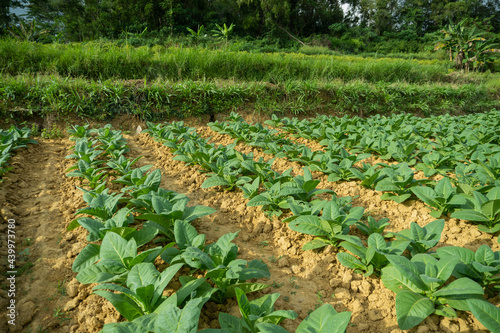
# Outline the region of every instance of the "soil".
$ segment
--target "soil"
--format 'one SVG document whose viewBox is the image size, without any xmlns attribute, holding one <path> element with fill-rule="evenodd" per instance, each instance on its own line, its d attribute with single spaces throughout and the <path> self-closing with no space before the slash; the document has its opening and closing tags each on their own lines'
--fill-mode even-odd
<svg viewBox="0 0 500 333">
<path fill-rule="evenodd" d="M 239 256 L 245 260 L 262 259 L 269 267 L 272 276 L 266 283 L 272 286 L 263 291 L 249 294 L 250 299 L 269 293 L 280 293 L 275 309 L 295 310 L 299 316 L 295 321 L 285 320 L 282 326 L 291 332 L 314 309 L 324 303 L 332 304 L 337 311 L 352 311 L 352 317 L 347 332 L 401 332 L 397 325 L 395 309 L 395 295 L 384 287 L 379 278 L 366 278 L 339 264 L 336 259 L 337 249 L 331 246 L 319 251 L 301 251 L 302 246 L 313 238 L 294 232 L 278 218 L 269 218 L 257 207 L 247 207 L 241 191 L 225 192 L 219 188 L 201 189 L 201 185 L 206 178 L 198 169 L 173 160 L 169 150 L 145 134 L 135 134 L 136 126 L 147 127 L 135 119 L 125 120 L 119 125 L 132 131 L 132 135 L 125 136 L 131 149 L 129 157 L 143 156 L 138 165 L 152 164 L 162 171 L 162 187 L 188 195 L 191 205 L 205 205 L 217 209 L 216 213 L 193 222 L 199 233 L 206 233 L 208 243 L 227 233 L 239 231 L 235 242 L 239 247 Z M 77 281 L 71 267 L 76 255 L 87 245 L 85 229 L 81 228 L 68 232 L 66 228 L 79 208 L 86 206 L 78 189 L 79 181 L 65 176 L 65 170 L 75 162 L 64 159 L 74 142 L 65 139 L 51 140 L 39 139 L 39 144 L 17 151 L 10 163 L 14 168 L 0 184 L 1 222 L 0 226 L 2 245 L 7 241 L 7 219 L 15 219 L 17 266 L 24 270 L 16 279 L 16 326 L 9 325 L 4 321 L 0 322 L 0 332 L 98 332 L 105 323 L 123 320 L 110 303 L 91 293 L 93 285 L 81 285 Z M 318 188 L 332 189 L 340 196 L 354 196 L 353 205 L 364 207 L 368 214 L 377 218 L 388 217 L 391 223 L 386 231 L 398 231 L 409 227 L 410 222 L 417 222 L 422 226 L 434 220 L 423 203 L 412 201 L 402 204 L 380 200 L 380 192 L 363 188 L 355 182 L 329 183 L 325 176 L 318 173 L 314 175 L 322 180 Z M 477 230 L 477 226 L 456 219 L 446 218 L 446 225 L 439 246 L 461 246 L 475 250 L 482 244 L 487 244 L 495 251 L 500 250 L 496 238 Z M 470 313 L 459 312 L 459 318 L 449 319 L 433 315 L 409 332 L 488 332 Z M 207 303 L 202 312 L 199 329 L 218 327 L 218 312 L 223 311 L 239 316 L 238 306 L 234 300 L 229 300 L 224 304 Z M 234 140 L 209 130 L 204 119 L 197 118 L 185 123 L 197 127 L 199 133 L 217 144 L 229 144 Z M 293 167 L 293 174 L 302 174 L 302 168 L 299 164 L 276 158 L 272 168 L 280 172 Z M 6 291 L 7 282 L 2 275 L 0 294 L 1 315 L 5 318 L 9 298 Z M 256 159 L 262 157 L 267 160 L 273 157 L 240 143 L 236 149 L 246 153 L 253 151 Z M 249 116 L 246 121 L 263 121 L 260 116 Z M 297 139 L 317 150 L 317 143 Z M 1 246 L 0 254 L 6 258 L 7 246 Z M 488 300 L 498 306 L 500 297 Z M 7 271 L 6 262 L 1 261 L 2 269 Z"/>
</svg>

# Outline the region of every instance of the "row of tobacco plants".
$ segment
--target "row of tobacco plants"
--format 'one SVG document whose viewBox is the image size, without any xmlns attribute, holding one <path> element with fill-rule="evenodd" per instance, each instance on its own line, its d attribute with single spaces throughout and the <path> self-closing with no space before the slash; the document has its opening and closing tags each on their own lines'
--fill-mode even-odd
<svg viewBox="0 0 500 333">
<path fill-rule="evenodd" d="M 470 181 L 453 185 L 451 178 L 445 177 L 438 182 L 428 179 L 416 180 L 411 166 L 420 163 L 426 174 L 440 172 L 439 163 L 423 162 L 423 156 L 439 157 L 438 162 L 443 159 L 440 151 L 419 155 L 414 153 L 416 146 L 385 137 L 381 128 L 390 133 L 400 130 L 399 135 L 406 133 L 407 139 L 415 133 L 421 133 L 426 129 L 431 134 L 440 129 L 435 119 L 422 126 L 410 126 L 404 123 L 410 116 L 397 116 L 388 120 L 377 118 L 369 120 L 381 125 L 367 124 L 365 129 L 374 128 L 374 137 L 353 130 L 361 119 L 353 119 L 350 129 L 324 120 L 317 120 L 327 125 L 312 130 L 326 147 L 325 151 L 312 151 L 304 145 L 298 146 L 277 131 L 266 128 L 259 124 L 249 125 L 236 114 L 231 114 L 231 122 L 210 124 L 212 129 L 236 137 L 236 142 L 243 141 L 278 157 L 285 157 L 305 164 L 303 175 L 293 177 L 290 169 L 280 174 L 270 168 L 274 159 L 266 162 L 262 160 L 255 161 L 252 154 L 246 155 L 235 150 L 234 145 L 216 146 L 199 136 L 194 128 L 184 127 L 182 123 L 173 123 L 165 126 L 149 124 L 149 130 L 155 139 L 163 143 L 173 151 L 176 160 L 199 165 L 200 171 L 209 174 L 201 188 L 220 186 L 226 190 L 241 189 L 250 206 L 260 206 L 270 214 L 279 216 L 284 211 L 291 211 L 293 216 L 282 219 L 292 230 L 317 237 L 304 246 L 304 250 L 318 249 L 327 245 L 340 246 L 351 253 L 339 252 L 336 258 L 344 265 L 368 276 L 373 275 L 380 276 L 385 286 L 396 293 L 396 313 L 400 329 L 408 329 L 417 325 L 432 313 L 453 318 L 458 315 L 455 310 L 470 311 L 493 332 L 500 326 L 499 309 L 483 299 L 484 292 L 495 294 L 499 291 L 500 252 L 493 252 L 489 246 L 483 245 L 476 252 L 463 248 L 449 246 L 430 251 L 439 242 L 445 223 L 444 219 L 436 220 L 423 227 L 413 222 L 410 229 L 394 233 L 383 233 L 389 219 L 376 220 L 370 217 L 367 224 L 360 223 L 365 209 L 352 206 L 350 197 L 337 197 L 332 191 L 316 189 L 320 181 L 313 179 L 311 170 L 328 173 L 330 182 L 359 177 L 363 186 L 387 192 L 382 198 L 402 202 L 413 196 L 419 197 L 435 209 L 433 216 L 439 217 L 454 208 L 453 213 L 458 218 L 480 221 L 482 231 L 497 232 L 500 212 L 499 187 L 497 181 L 480 177 L 491 172 L 498 158 L 498 135 L 494 134 L 476 144 L 465 145 L 475 147 L 467 150 L 474 158 L 465 154 L 464 149 L 458 150 L 464 156 L 458 161 L 474 161 L 465 175 Z M 398 164 L 382 164 L 353 166 L 372 154 L 356 151 L 355 137 L 364 142 L 370 142 L 369 146 L 388 150 L 385 157 L 389 161 L 405 160 Z M 353 225 L 369 237 L 365 240 L 348 233 Z M 466 135 L 472 135 L 470 130 L 468 134 L 443 136 L 448 140 L 455 138 L 462 143 Z M 498 112 L 477 117 L 482 120 L 498 117 Z M 323 200 L 316 197 L 323 193 L 333 194 L 331 200 Z M 474 132 L 486 136 L 489 131 L 482 128 Z M 275 118 L 270 124 L 286 123 Z M 343 146 L 350 141 L 350 154 Z M 334 142 L 335 135 L 346 141 Z M 440 143 L 436 134 L 431 141 Z M 351 118 L 344 118 L 338 122 L 349 122 Z M 474 214 L 483 218 L 465 218 Z M 450 151 L 458 151 L 452 144 Z M 493 148 L 483 142 L 492 142 Z"/>
<path fill-rule="evenodd" d="M 68 231 L 80 227 L 87 229 L 89 243 L 75 259 L 72 268 L 77 274 L 77 280 L 83 284 L 98 284 L 93 288 L 94 293 L 107 299 L 127 321 L 105 325 L 102 332 L 197 332 L 200 314 L 203 306 L 207 301 L 222 303 L 227 299 L 235 297 L 239 305 L 242 319 L 222 312 L 219 316 L 220 329 L 207 329 L 202 332 L 288 332 L 277 324 L 286 319 L 296 319 L 297 315 L 294 311 L 274 310 L 274 304 L 280 294 L 266 295 L 250 302 L 245 294 L 267 288 L 267 284 L 248 282 L 248 280 L 271 277 L 268 267 L 259 260 L 248 261 L 237 258 L 238 246 L 232 242 L 238 233 L 230 233 L 222 236 L 214 243 L 206 244 L 204 234 L 199 234 L 190 222 L 200 217 L 211 214 L 216 210 L 203 206 L 187 206 L 189 197 L 160 187 L 161 173 L 159 169 L 150 171 L 151 165 L 134 167 L 140 157 L 132 159 L 125 156 L 129 149 L 120 131 L 115 131 L 108 125 L 103 128 L 90 130 L 87 126 L 77 126 L 72 129 L 70 136 L 75 142 L 72 154 L 66 157 L 76 160 L 76 164 L 68 170 L 68 177 L 78 177 L 85 186 L 79 187 L 88 206 L 77 211 L 77 218 L 68 225 Z M 335 327 L 338 332 L 345 331 L 350 319 L 350 312 L 338 313 L 329 305 L 325 305 L 312 312 L 298 327 L 296 332 L 322 332 L 324 327 Z M 176 277 L 182 286 L 169 295 L 168 284 Z M 167 263 L 168 267 L 160 271 L 155 264 L 159 260 Z M 120 189 L 110 190 L 109 182 Z"/>
<path fill-rule="evenodd" d="M 0 182 L 2 176 L 13 168 L 7 166 L 8 162 L 14 150 L 21 148 L 26 148 L 28 144 L 35 144 L 39 143 L 34 139 L 30 139 L 31 131 L 29 128 L 22 128 L 22 129 L 12 126 L 6 130 L 0 130 Z"/>
</svg>

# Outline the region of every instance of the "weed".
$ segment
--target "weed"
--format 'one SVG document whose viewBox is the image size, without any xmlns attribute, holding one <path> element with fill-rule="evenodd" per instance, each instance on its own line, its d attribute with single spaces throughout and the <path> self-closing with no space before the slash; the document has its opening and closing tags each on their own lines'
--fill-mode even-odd
<svg viewBox="0 0 500 333">
<path fill-rule="evenodd" d="M 59 292 L 62 296 L 67 296 L 67 294 L 65 290 L 64 286 L 66 282 L 66 278 L 64 281 L 60 282 L 58 282 L 57 286 L 56 286 Z"/>
<path fill-rule="evenodd" d="M 41 133 L 41 137 L 45 139 L 52 139 L 63 138 L 64 136 L 63 132 L 54 124 L 53 123 L 52 128 L 48 129 L 46 128 L 42 129 Z"/>
<path fill-rule="evenodd" d="M 273 281 L 272 287 L 276 289 L 277 289 L 283 286 L 285 284 L 283 283 L 279 283 L 275 281 Z"/>
<path fill-rule="evenodd" d="M 26 238 L 23 242 L 24 245 L 29 246 L 31 245 L 31 238 Z"/>
<path fill-rule="evenodd" d="M 53 317 L 58 319 L 59 320 L 59 324 L 62 325 L 63 322 L 72 319 L 69 317 L 64 317 L 65 313 L 66 314 L 64 311 L 63 312 L 59 306 L 58 308 L 54 309 L 54 312 Z"/>
<path fill-rule="evenodd" d="M 296 277 L 290 277 L 289 280 L 290 286 L 295 289 L 299 289 L 300 287 L 301 286 L 297 285 L 296 281 Z"/>
</svg>

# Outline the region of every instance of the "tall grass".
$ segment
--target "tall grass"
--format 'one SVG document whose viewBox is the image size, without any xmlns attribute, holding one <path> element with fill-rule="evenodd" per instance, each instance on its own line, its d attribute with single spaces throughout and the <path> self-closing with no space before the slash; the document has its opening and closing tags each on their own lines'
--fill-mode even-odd
<svg viewBox="0 0 500 333">
<path fill-rule="evenodd" d="M 78 44 L 50 44 L 46 45 L 3 38 L 0 42 L 0 61 L 3 73 L 13 75 L 24 73 L 39 73 L 104 80 L 109 79 L 160 79 L 178 81 L 182 80 L 231 79 L 280 83 L 292 80 L 313 80 L 332 81 L 339 78 L 344 81 L 361 80 L 369 82 L 405 82 L 414 83 L 447 82 L 451 79 L 446 74 L 449 65 L 437 60 L 413 60 L 389 58 L 365 58 L 353 56 L 315 55 L 275 53 L 271 54 L 236 52 L 195 48 L 166 48 L 161 46 L 132 48 L 128 45 L 121 46 L 111 43 L 93 42 Z"/>
<path fill-rule="evenodd" d="M 195 116 L 203 114 L 225 112 L 240 108 L 250 108 L 263 113 L 307 114 L 316 113 L 356 114 L 363 115 L 408 112 L 421 115 L 442 114 L 461 114 L 473 112 L 487 111 L 495 107 L 500 108 L 500 101 L 490 94 L 491 87 L 482 84 L 454 85 L 446 84 L 372 83 L 364 81 L 354 81 L 344 82 L 338 79 L 331 82 L 309 81 L 291 81 L 276 85 L 263 82 L 219 81 L 215 82 L 186 80 L 181 82 L 159 80 L 151 81 L 98 81 L 79 78 L 74 79 L 55 76 L 40 76 L 22 75 L 16 76 L 0 75 L 0 111 L 0 116 L 7 117 L 20 116 L 13 111 L 24 111 L 29 114 L 36 113 L 42 115 L 53 113 L 60 115 L 73 115 L 103 120 L 124 113 L 137 115 L 144 119 L 157 120 L 174 116 L 178 117 Z"/>
</svg>

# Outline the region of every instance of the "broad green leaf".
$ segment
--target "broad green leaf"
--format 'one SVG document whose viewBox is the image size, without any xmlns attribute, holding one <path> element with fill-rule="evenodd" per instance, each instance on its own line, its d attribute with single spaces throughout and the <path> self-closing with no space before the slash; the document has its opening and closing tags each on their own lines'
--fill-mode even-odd
<svg viewBox="0 0 500 333">
<path fill-rule="evenodd" d="M 352 255 L 345 253 L 342 252 L 337 254 L 337 258 L 339 262 L 343 265 L 348 268 L 353 269 L 365 270 L 366 266 L 360 261 Z"/>
<path fill-rule="evenodd" d="M 403 330 L 407 330 L 416 326 L 422 322 L 426 318 L 433 313 L 435 309 L 433 301 L 425 296 L 409 291 L 403 290 L 396 294 L 396 314 L 399 328 Z"/>
<path fill-rule="evenodd" d="M 328 245 L 330 245 L 330 243 L 320 238 L 313 239 L 315 240 L 310 241 L 303 246 L 302 249 L 304 251 L 312 250 L 324 247 Z"/>
<path fill-rule="evenodd" d="M 460 278 L 455 280 L 445 287 L 442 288 L 434 293 L 433 296 L 438 297 L 446 296 L 465 295 L 465 294 L 470 295 L 483 295 L 484 291 L 482 287 L 477 283 L 468 278 Z"/>
<path fill-rule="evenodd" d="M 351 316 L 351 312 L 343 312 L 339 313 L 329 304 L 324 304 L 304 319 L 299 325 L 294 333 L 309 333 L 313 332 L 330 333 L 344 333 L 349 323 Z"/>
<path fill-rule="evenodd" d="M 92 244 L 88 244 L 78 255 L 74 261 L 71 269 L 75 272 L 79 272 L 83 269 L 93 264 L 98 261 L 100 257 L 99 255 L 100 249 L 99 245 Z"/>
<path fill-rule="evenodd" d="M 492 200 L 485 203 L 481 206 L 481 211 L 484 215 L 492 220 L 494 220 L 496 216 L 500 213 L 500 199 L 496 199 L 498 200 Z"/>
<path fill-rule="evenodd" d="M 113 260 L 122 263 L 125 268 L 126 266 L 125 258 L 129 257 L 134 258 L 137 254 L 137 245 L 134 239 L 132 239 L 128 242 L 117 234 L 113 233 L 107 233 L 104 238 L 101 245 L 100 256 L 103 259 Z"/>
<path fill-rule="evenodd" d="M 473 315 L 489 330 L 492 332 L 500 332 L 500 309 L 487 301 L 475 299 L 471 299 L 467 301 L 467 302 Z"/>
<path fill-rule="evenodd" d="M 416 265 L 406 258 L 402 256 L 390 255 L 385 256 L 395 268 L 402 273 L 403 276 L 414 285 L 418 287 L 421 290 L 426 291 L 430 288 L 420 279 L 420 273 L 418 270 Z M 405 284 L 409 287 L 411 285 Z"/>
<path fill-rule="evenodd" d="M 143 313 L 139 306 L 128 297 L 124 294 L 117 294 L 104 290 L 97 290 L 93 293 L 98 295 L 107 299 L 123 317 L 130 321 L 143 315 Z"/>
<path fill-rule="evenodd" d="M 465 209 L 463 210 L 457 210 L 451 214 L 451 217 L 454 218 L 470 221 L 485 222 L 490 222 L 490 220 L 484 216 L 484 214 L 474 210 L 470 209 Z"/>
<path fill-rule="evenodd" d="M 300 216 L 296 219 L 289 223 L 288 226 L 293 230 L 298 232 L 307 234 L 315 236 L 327 236 L 329 233 L 322 229 L 320 219 L 318 216 L 304 215 L 305 216 Z"/>
</svg>

